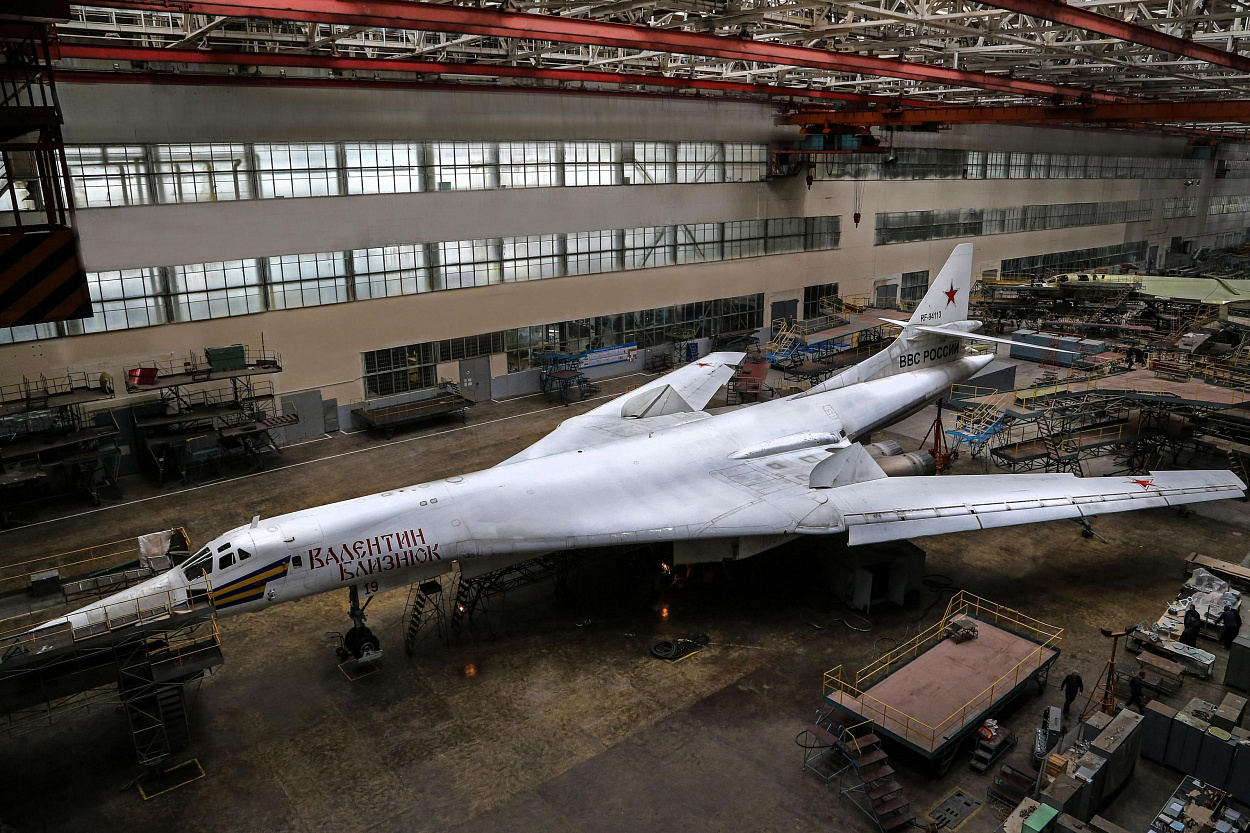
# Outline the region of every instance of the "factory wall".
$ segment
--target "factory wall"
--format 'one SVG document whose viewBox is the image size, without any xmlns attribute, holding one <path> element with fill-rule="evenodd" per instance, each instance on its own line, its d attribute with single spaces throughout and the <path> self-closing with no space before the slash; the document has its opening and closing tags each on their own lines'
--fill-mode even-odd
<svg viewBox="0 0 1250 833">
<path fill-rule="evenodd" d="M 1008 258 L 1142 241 L 1166 249 L 1173 237 L 1200 233 L 1207 224 L 1205 202 L 1194 217 L 1162 219 L 1164 200 L 1208 194 L 1216 186 L 1209 176 L 1200 188 L 1172 179 L 902 180 L 861 182 L 817 180 L 809 189 L 801 175 L 766 182 L 538 188 L 212 202 L 85 209 L 78 213 L 84 256 L 89 271 L 174 265 L 409 243 L 763 218 L 841 215 L 839 249 L 511 283 L 0 345 L 3 381 L 72 369 L 118 373 L 125 364 L 235 342 L 273 348 L 284 354 L 286 370 L 275 382 L 283 393 L 319 387 L 342 401 L 361 396 L 361 351 L 709 299 L 763 293 L 765 302 L 801 298 L 805 286 L 838 282 L 842 294 L 868 293 L 880 279 L 927 268 L 935 276 L 958 239 L 874 245 L 876 213 L 1151 199 L 1155 204 L 1150 221 L 975 237 L 974 275 L 988 274 Z M 254 141 L 611 139 L 682 141 L 772 142 L 795 137 L 792 129 L 773 126 L 774 109 L 761 104 L 507 92 L 402 91 L 104 85 L 60 84 L 68 143 Z M 898 135 L 896 145 L 1181 157 L 1184 140 L 1071 131 L 993 127 Z M 1244 180 L 1220 180 L 1220 189 L 1250 192 Z M 1246 214 L 1218 217 L 1219 223 L 1245 224 Z M 851 221 L 858 200 L 861 223 Z"/>
</svg>

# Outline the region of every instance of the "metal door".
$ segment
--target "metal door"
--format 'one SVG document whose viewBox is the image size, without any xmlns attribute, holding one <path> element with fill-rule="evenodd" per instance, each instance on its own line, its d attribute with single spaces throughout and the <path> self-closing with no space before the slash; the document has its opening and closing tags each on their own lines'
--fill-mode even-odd
<svg viewBox="0 0 1250 833">
<path fill-rule="evenodd" d="M 794 300 L 772 302 L 771 309 L 772 310 L 770 323 L 779 319 L 785 319 L 790 322 L 797 321 L 798 305 L 798 301 Z"/>
<path fill-rule="evenodd" d="M 879 309 L 890 309 L 897 308 L 898 302 L 897 303 L 899 284 L 886 284 L 875 287 L 875 295 L 874 306 Z"/>
<path fill-rule="evenodd" d="M 490 361 L 489 356 L 467 359 L 459 361 L 460 387 L 463 396 L 473 402 L 485 401 L 491 399 L 490 382 Z"/>
</svg>

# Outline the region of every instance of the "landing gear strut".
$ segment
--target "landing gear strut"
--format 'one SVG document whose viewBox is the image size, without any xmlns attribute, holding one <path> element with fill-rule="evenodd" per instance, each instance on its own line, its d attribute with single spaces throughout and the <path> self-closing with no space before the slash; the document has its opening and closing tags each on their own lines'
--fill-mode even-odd
<svg viewBox="0 0 1250 833">
<path fill-rule="evenodd" d="M 350 609 L 349 614 L 354 626 L 346 633 L 334 632 L 330 634 L 339 638 L 339 644 L 335 650 L 341 659 L 353 658 L 357 660 L 368 660 L 381 658 L 380 641 L 365 624 L 367 618 L 365 611 L 372 598 L 367 599 L 364 605 L 360 604 L 357 586 L 352 584 L 349 588 Z"/>
</svg>

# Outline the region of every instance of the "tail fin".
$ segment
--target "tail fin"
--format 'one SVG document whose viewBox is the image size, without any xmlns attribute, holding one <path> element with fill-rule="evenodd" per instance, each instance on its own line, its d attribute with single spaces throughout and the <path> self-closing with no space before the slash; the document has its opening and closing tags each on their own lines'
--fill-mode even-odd
<svg viewBox="0 0 1250 833">
<path fill-rule="evenodd" d="M 955 328 L 960 332 L 949 335 L 933 332 L 930 328 L 936 325 L 960 324 L 968 318 L 972 275 L 973 243 L 957 245 L 909 320 L 895 322 L 902 325 L 902 331 L 896 340 L 886 349 L 816 386 L 795 396 L 800 398 L 856 383 L 930 366 L 949 363 L 964 356 L 963 342 L 958 338 L 975 325 L 969 322 Z"/>
<path fill-rule="evenodd" d="M 973 244 L 966 243 L 956 246 L 911 317 L 909 323 L 917 325 L 933 325 L 966 320 L 969 312 L 969 299 L 972 281 Z"/>
</svg>

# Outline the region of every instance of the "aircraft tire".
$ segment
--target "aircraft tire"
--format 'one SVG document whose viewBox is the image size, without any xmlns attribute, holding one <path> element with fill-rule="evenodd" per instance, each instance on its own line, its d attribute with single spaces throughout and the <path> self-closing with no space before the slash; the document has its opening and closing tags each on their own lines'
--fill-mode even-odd
<svg viewBox="0 0 1250 833">
<path fill-rule="evenodd" d="M 357 626 L 350 629 L 344 637 L 344 645 L 353 657 L 359 659 L 367 652 L 377 652 L 380 647 L 379 641 L 369 628 L 362 626 Z"/>
</svg>

